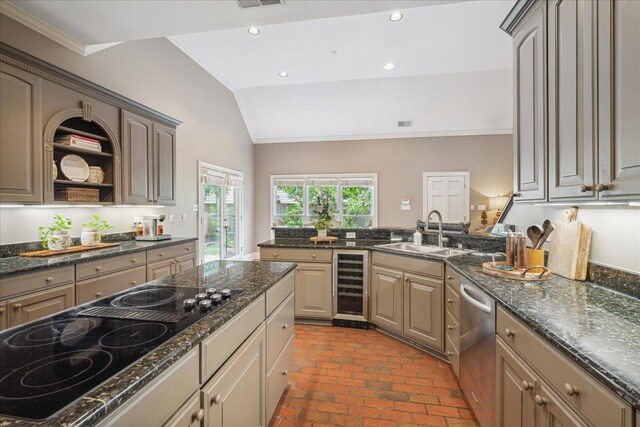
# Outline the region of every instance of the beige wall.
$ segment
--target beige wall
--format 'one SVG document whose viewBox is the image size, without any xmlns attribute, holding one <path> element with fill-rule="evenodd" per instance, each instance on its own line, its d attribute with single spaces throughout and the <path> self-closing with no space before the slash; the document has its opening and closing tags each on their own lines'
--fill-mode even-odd
<svg viewBox="0 0 640 427">
<path fill-rule="evenodd" d="M 167 214 L 175 214 L 176 222 L 167 226 L 168 231 L 178 236 L 197 236 L 197 213 L 192 211 L 192 205 L 197 203 L 197 161 L 200 160 L 245 172 L 244 225 L 244 248 L 251 249 L 253 241 L 253 146 L 235 99 L 232 93 L 164 38 L 125 43 L 86 57 L 77 54 L 0 14 L 0 41 L 10 45 L 182 121 L 177 131 L 177 206 L 160 210 Z M 0 209 L 0 243 L 36 240 L 37 226 L 46 222 L 55 211 L 48 209 Z M 102 208 L 95 211 L 116 225 L 118 231 L 128 229 L 134 217 L 150 210 L 134 208 Z M 73 234 L 79 234 L 79 227 L 90 215 L 89 209 L 55 209 L 71 217 L 77 225 Z M 188 217 L 185 223 L 180 220 L 183 213 Z"/>
<path fill-rule="evenodd" d="M 413 227 L 417 218 L 424 218 L 425 213 L 422 204 L 422 172 L 459 171 L 470 171 L 470 204 L 487 204 L 489 196 L 512 192 L 512 135 L 495 135 L 490 136 L 472 136 L 355 141 L 311 142 L 279 144 L 261 144 L 255 146 L 255 227 L 256 243 L 270 239 L 270 176 L 282 174 L 345 173 L 378 173 L 378 226 L 390 226 Z M 400 203 L 402 198 L 411 198 L 411 211 L 400 211 Z M 471 217 L 473 227 L 479 227 L 479 212 L 473 210 Z"/>
</svg>

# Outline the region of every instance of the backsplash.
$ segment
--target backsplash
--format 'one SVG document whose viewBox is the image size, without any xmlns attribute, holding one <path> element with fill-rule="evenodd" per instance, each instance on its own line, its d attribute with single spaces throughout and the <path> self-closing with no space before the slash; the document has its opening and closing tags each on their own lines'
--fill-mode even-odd
<svg viewBox="0 0 640 427">
<path fill-rule="evenodd" d="M 0 258 L 3 258 L 17 256 L 21 253 L 26 252 L 43 250 L 41 241 L 29 241 L 31 242 L 16 243 L 12 243 L 0 245 Z M 115 233 L 107 234 L 102 237 L 102 242 L 108 243 L 113 242 L 131 241 L 135 237 L 135 232 L 131 232 Z M 72 246 L 81 245 L 79 237 L 72 237 Z"/>
</svg>

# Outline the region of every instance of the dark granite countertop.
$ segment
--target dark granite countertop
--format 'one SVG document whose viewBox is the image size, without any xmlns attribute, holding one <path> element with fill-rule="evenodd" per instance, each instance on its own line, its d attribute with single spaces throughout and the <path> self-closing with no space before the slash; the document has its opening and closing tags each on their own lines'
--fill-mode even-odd
<svg viewBox="0 0 640 427">
<path fill-rule="evenodd" d="M 575 281 L 555 275 L 546 282 L 524 282 L 499 278 L 482 273 L 482 263 L 490 260 L 489 256 L 465 255 L 445 259 L 425 254 L 415 254 L 403 253 L 390 249 L 375 247 L 388 241 L 364 241 L 356 241 L 357 248 L 441 261 L 450 266 L 489 294 L 508 311 L 531 328 L 562 353 L 588 372 L 601 383 L 636 408 L 640 410 L 640 299 L 588 282 Z M 319 247 L 305 239 L 275 239 L 257 245 L 263 247 L 289 247 L 296 248 Z M 343 248 L 340 241 L 330 245 L 322 244 L 328 248 Z"/>
<path fill-rule="evenodd" d="M 118 242 L 121 245 L 102 249 L 98 249 L 82 252 L 50 257 L 21 257 L 19 256 L 0 258 L 0 278 L 6 276 L 19 273 L 25 273 L 43 269 L 63 266 L 131 253 L 195 241 L 197 239 L 193 237 L 175 237 L 169 240 L 154 242 L 145 242 L 132 240 L 128 241 Z"/>
<path fill-rule="evenodd" d="M 99 386 L 46 421 L 39 423 L 28 423 L 24 421 L 0 416 L 0 426 L 22 426 L 26 425 L 43 426 L 93 426 L 113 412 L 150 382 L 158 376 L 204 339 L 222 326 L 295 268 L 295 264 L 282 262 L 238 261 L 214 261 L 177 274 L 149 282 L 146 285 L 196 287 L 214 287 L 243 290 L 242 294 L 218 310 L 189 327 L 170 340 L 155 349 L 106 382 Z"/>
<path fill-rule="evenodd" d="M 360 249 L 370 249 L 378 245 L 389 243 L 391 242 L 387 240 L 350 239 L 343 239 L 330 243 L 314 243 L 308 239 L 294 238 L 279 238 L 260 243 L 258 246 L 268 248 L 301 248 L 324 249 L 343 249 L 347 248 Z"/>
</svg>

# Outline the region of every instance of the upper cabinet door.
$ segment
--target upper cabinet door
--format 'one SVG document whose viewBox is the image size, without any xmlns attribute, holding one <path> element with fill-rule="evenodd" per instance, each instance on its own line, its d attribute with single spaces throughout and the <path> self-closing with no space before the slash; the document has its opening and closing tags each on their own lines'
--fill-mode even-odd
<svg viewBox="0 0 640 427">
<path fill-rule="evenodd" d="M 123 178 L 124 193 L 123 202 L 127 204 L 153 204 L 153 148 L 152 121 L 123 110 L 122 112 Z"/>
<path fill-rule="evenodd" d="M 539 1 L 534 7 L 528 20 L 521 25 L 514 37 L 514 191 L 520 196 L 515 200 L 538 201 L 546 200 L 546 88 L 546 64 L 545 1 Z"/>
<path fill-rule="evenodd" d="M 599 158 L 599 182 L 596 186 L 600 199 L 640 200 L 640 23 L 640 2 L 629 0 L 599 0 L 597 4 L 598 34 L 598 70 Z"/>
<path fill-rule="evenodd" d="M 594 154 L 596 149 L 595 138 L 596 121 L 594 111 L 595 90 L 594 73 L 597 55 L 595 43 L 596 15 L 595 11 L 597 2 L 568 0 L 553 0 L 548 2 L 548 50 L 549 172 L 549 199 L 594 199 L 596 195 L 594 182 L 595 174 Z"/>
<path fill-rule="evenodd" d="M 154 153 L 154 164 L 153 162 L 154 174 L 155 202 L 166 205 L 176 205 L 176 134 L 175 129 L 153 123 Z"/>
<path fill-rule="evenodd" d="M 0 66 L 0 202 L 35 203 L 43 203 L 43 158 L 41 105 L 42 93 L 42 79 L 3 63 Z"/>
</svg>

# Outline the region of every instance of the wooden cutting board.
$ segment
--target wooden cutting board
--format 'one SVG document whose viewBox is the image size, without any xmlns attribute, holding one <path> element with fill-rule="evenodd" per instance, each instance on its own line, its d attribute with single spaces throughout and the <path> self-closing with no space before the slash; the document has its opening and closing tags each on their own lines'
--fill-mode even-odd
<svg viewBox="0 0 640 427">
<path fill-rule="evenodd" d="M 580 222 L 575 220 L 577 208 L 572 208 L 565 211 L 563 221 L 557 220 L 552 221 L 554 229 L 549 247 L 548 267 L 554 273 L 573 280 L 585 280 L 587 273 L 587 267 L 591 241 L 592 231 L 590 227 Z"/>
<path fill-rule="evenodd" d="M 106 248 L 120 245 L 120 243 L 99 243 L 93 246 L 72 246 L 67 249 L 58 251 L 44 250 L 29 252 L 20 253 L 19 255 L 23 257 L 47 257 L 73 253 Z"/>
</svg>

